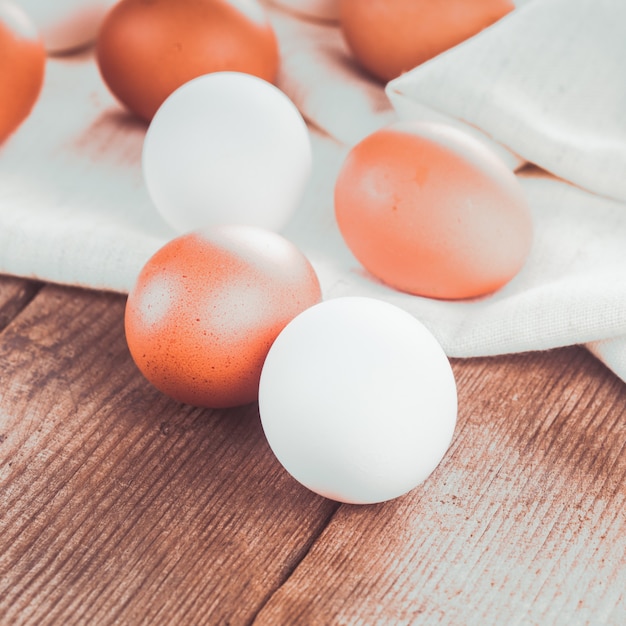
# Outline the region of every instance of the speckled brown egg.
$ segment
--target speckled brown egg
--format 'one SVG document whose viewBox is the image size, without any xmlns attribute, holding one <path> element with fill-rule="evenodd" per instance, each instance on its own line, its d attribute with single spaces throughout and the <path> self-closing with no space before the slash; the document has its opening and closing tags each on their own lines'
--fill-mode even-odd
<svg viewBox="0 0 626 626">
<path fill-rule="evenodd" d="M 288 322 L 301 312 L 321 300 L 321 289 L 314 269 L 299 249 L 281 235 L 255 227 L 241 226 L 218 226 L 186 234 L 172 240 L 155 253 L 145 265 L 128 297 L 125 315 L 125 329 L 128 346 L 135 363 L 147 379 L 162 392 L 179 401 L 198 406 L 217 408 L 236 406 L 256 402 L 262 365 L 272 343 Z"/>
<path fill-rule="evenodd" d="M 108 12 L 98 33 L 96 48 L 96 58 L 103 80 L 119 101 L 138 116 L 149 121 L 166 98 L 179 87 L 196 77 L 213 72 L 232 71 L 251 74 L 270 82 L 276 80 L 280 62 L 280 54 L 276 35 L 263 5 L 256 0 L 120 0 Z"/>
<path fill-rule="evenodd" d="M 495 292 L 515 277 L 523 267 L 530 252 L 533 235 L 532 214 L 524 190 L 514 174 L 485 144 L 456 127 L 432 122 L 396 122 L 371 134 L 351 149 L 335 182 L 335 212 L 339 229 L 347 245 L 363 266 L 374 276 L 395 289 L 419 296 L 443 299 L 464 299 L 484 296 Z"/>
<path fill-rule="evenodd" d="M 13 2 L 5 0 L 0 0 L 0 145 L 5 141 L 29 116 L 39 97 L 43 84 L 45 72 L 46 54 L 43 42 L 32 21 L 20 6 Z"/>
</svg>

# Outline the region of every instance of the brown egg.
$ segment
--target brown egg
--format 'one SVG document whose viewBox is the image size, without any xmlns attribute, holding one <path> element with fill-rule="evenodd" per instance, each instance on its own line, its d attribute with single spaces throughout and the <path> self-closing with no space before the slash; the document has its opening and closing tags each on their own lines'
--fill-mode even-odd
<svg viewBox="0 0 626 626">
<path fill-rule="evenodd" d="M 246 226 L 219 226 L 177 237 L 165 245 L 145 264 L 128 298 L 125 316 L 126 339 L 133 359 L 146 378 L 162 392 L 179 401 L 198 406 L 217 408 L 247 404 L 257 399 L 261 370 L 268 351 L 278 334 L 291 319 L 321 299 L 320 285 L 312 266 L 299 250 L 285 238 L 273 232 Z"/>
<path fill-rule="evenodd" d="M 476 297 L 494 292 L 513 278 L 525 263 L 532 242 L 532 218 L 523 188 L 511 170 L 478 140 L 450 125 L 423 123 L 395 123 L 368 136 L 351 150 L 341 168 L 335 187 L 335 212 L 339 228 L 346 243 L 360 263 L 373 275 L 395 289 L 417 295 L 443 299 L 458 299 Z"/>
<path fill-rule="evenodd" d="M 45 73 L 46 53 L 43 43 L 34 25 L 28 16 L 19 6 L 8 0 L 0 0 L 0 144 L 19 127 L 29 115 L 38 98 L 42 88 Z"/>
<path fill-rule="evenodd" d="M 347 44 L 357 61 L 370 73 L 381 81 L 386 82 L 409 70 L 467 39 L 498 20 L 515 8 L 512 0 L 339 0 L 340 25 Z"/>
<path fill-rule="evenodd" d="M 162 102 L 177 88 L 186 82 L 201 75 L 218 71 L 235 71 L 252 74 L 270 82 L 275 80 L 279 64 L 279 52 L 276 36 L 263 8 L 256 0 L 130 0 L 121 0 L 108 13 L 99 31 L 97 43 L 97 59 L 101 75 L 111 91 L 127 108 L 146 120 L 150 120 Z"/>
</svg>

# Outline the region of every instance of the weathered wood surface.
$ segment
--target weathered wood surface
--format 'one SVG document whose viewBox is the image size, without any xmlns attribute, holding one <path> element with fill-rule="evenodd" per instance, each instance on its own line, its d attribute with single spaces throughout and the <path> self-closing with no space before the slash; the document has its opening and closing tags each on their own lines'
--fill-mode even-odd
<svg viewBox="0 0 626 626">
<path fill-rule="evenodd" d="M 91 624 L 320 624 L 626 624 L 626 387 L 583 349 L 573 348 L 540 353 L 452 362 L 459 387 L 459 424 L 448 456 L 427 482 L 403 498 L 377 506 L 342 506 L 314 495 L 294 482 L 275 461 L 264 439 L 255 405 L 228 411 L 199 410 L 172 402 L 150 387 L 133 365 L 123 337 L 124 297 L 0 277 L 0 625 Z"/>
</svg>

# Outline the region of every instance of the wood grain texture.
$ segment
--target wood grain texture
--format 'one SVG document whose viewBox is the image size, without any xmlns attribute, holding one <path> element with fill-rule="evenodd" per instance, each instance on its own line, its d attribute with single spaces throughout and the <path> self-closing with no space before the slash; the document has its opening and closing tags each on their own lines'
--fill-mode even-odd
<svg viewBox="0 0 626 626">
<path fill-rule="evenodd" d="M 0 337 L 0 492 L 2 511 L 0 522 L 0 624 L 249 624 L 257 610 L 289 574 L 337 506 L 310 493 L 285 477 L 264 441 L 255 405 L 236 411 L 203 411 L 173 403 L 151 388 L 137 372 L 127 352 L 123 334 L 123 297 L 46 286 Z"/>
<path fill-rule="evenodd" d="M 0 625 L 159 624 L 351 625 L 456 624 L 621 625 L 626 614 L 626 455 L 626 387 L 586 351 L 578 348 L 496 358 L 452 361 L 459 389 L 459 421 L 451 450 L 429 479 L 405 497 L 373 507 L 340 505 L 312 494 L 294 482 L 278 464 L 265 442 L 255 405 L 227 411 L 200 410 L 170 401 L 146 383 L 130 359 L 123 336 L 123 296 L 0 278 L 0 314 L 5 316 L 0 337 Z"/>
<path fill-rule="evenodd" d="M 4 329 L 15 317 L 35 296 L 42 287 L 42 283 L 34 281 L 30 281 L 14 277 L 0 277 L 0 332 Z"/>
</svg>

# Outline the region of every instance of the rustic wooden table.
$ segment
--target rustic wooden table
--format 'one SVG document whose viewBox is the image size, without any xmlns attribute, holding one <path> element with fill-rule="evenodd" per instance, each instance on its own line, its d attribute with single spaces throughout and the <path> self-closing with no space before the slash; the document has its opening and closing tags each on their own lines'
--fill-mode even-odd
<svg viewBox="0 0 626 626">
<path fill-rule="evenodd" d="M 255 404 L 235 410 L 201 410 L 172 402 L 150 386 L 137 371 L 127 351 L 123 328 L 124 296 L 1 277 L 0 288 L 0 624 L 86 624 L 253 624 L 257 625 L 404 624 L 626 624 L 626 386 L 582 348 L 452 362 L 459 389 L 459 421 L 451 449 L 431 478 L 406 496 L 377 506 L 343 506 L 309 492 L 289 477 L 272 455 L 262 433 Z"/>
</svg>

